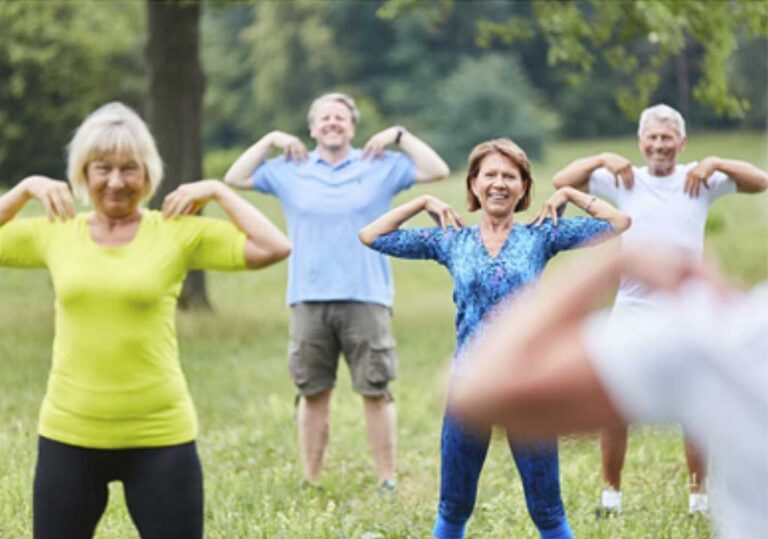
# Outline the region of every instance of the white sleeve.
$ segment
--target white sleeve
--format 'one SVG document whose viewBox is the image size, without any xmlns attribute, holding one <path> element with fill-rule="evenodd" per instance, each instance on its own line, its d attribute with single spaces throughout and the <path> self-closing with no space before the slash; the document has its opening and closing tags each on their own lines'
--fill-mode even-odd
<svg viewBox="0 0 768 539">
<path fill-rule="evenodd" d="M 691 363 L 700 360 L 702 353 L 706 353 L 706 341 L 696 324 L 680 323 L 686 318 L 681 312 L 681 306 L 675 302 L 653 309 L 645 309 L 629 313 L 619 310 L 610 315 L 603 313 L 592 317 L 585 326 L 584 339 L 591 361 L 609 396 L 625 418 L 631 421 L 649 423 L 668 423 L 681 421 L 690 405 L 685 390 L 692 373 Z"/>
<path fill-rule="evenodd" d="M 715 200 L 724 195 L 728 194 L 735 193 L 737 189 L 735 182 L 727 175 L 719 171 L 715 171 L 710 177 L 707 182 L 709 187 L 707 191 L 710 202 Z"/>
<path fill-rule="evenodd" d="M 618 190 L 615 177 L 607 168 L 602 167 L 594 170 L 590 175 L 588 184 L 590 193 L 597 196 L 615 201 Z"/>
</svg>

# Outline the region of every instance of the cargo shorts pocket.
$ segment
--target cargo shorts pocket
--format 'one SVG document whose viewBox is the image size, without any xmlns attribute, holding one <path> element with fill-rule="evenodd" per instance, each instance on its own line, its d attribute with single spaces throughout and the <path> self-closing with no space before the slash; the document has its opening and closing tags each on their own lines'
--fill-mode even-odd
<svg viewBox="0 0 768 539">
<path fill-rule="evenodd" d="M 337 356 L 330 351 L 324 342 L 317 340 L 305 340 L 298 342 L 290 342 L 289 347 L 289 370 L 294 383 L 302 394 L 309 394 L 332 388 L 335 384 Z"/>
<path fill-rule="evenodd" d="M 397 374 L 397 359 L 395 351 L 395 341 L 391 339 L 369 344 L 369 352 L 368 359 L 365 371 L 365 376 L 368 383 L 376 385 L 381 385 L 395 379 Z"/>
<path fill-rule="evenodd" d="M 306 365 L 306 361 L 302 360 L 302 344 L 291 342 L 289 346 L 289 371 L 292 379 L 297 387 L 305 386 L 309 380 L 309 370 Z"/>
</svg>

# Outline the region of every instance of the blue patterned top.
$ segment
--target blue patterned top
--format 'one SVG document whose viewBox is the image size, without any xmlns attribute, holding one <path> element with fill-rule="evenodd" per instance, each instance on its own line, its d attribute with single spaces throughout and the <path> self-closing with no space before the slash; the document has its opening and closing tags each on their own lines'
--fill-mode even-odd
<svg viewBox="0 0 768 539">
<path fill-rule="evenodd" d="M 490 255 L 483 244 L 479 227 L 475 226 L 458 229 L 424 228 L 402 229 L 380 236 L 369 247 L 386 254 L 402 258 L 434 260 L 448 269 L 454 281 L 453 300 L 457 308 L 456 321 L 457 343 L 456 358 L 489 313 L 507 297 L 538 278 L 549 259 L 560 251 L 581 246 L 598 236 L 613 231 L 612 226 L 605 221 L 589 218 L 579 217 L 559 220 L 556 227 L 547 219 L 539 227 L 515 223 L 496 258 Z"/>
</svg>

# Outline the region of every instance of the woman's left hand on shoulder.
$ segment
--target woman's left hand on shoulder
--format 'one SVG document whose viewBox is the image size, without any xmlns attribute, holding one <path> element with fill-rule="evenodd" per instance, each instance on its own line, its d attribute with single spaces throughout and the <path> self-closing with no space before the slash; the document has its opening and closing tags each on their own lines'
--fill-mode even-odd
<svg viewBox="0 0 768 539">
<path fill-rule="evenodd" d="M 162 212 L 165 218 L 171 218 L 182 215 L 191 215 L 196 213 L 219 194 L 221 189 L 226 187 L 219 180 L 201 180 L 199 181 L 182 184 L 165 197 L 162 207 Z"/>
<path fill-rule="evenodd" d="M 562 215 L 562 210 L 567 202 L 569 202 L 568 187 L 564 187 L 555 191 L 545 202 L 537 212 L 528 222 L 529 225 L 540 226 L 546 218 L 551 218 L 554 226 L 557 226 L 559 217 Z"/>
</svg>

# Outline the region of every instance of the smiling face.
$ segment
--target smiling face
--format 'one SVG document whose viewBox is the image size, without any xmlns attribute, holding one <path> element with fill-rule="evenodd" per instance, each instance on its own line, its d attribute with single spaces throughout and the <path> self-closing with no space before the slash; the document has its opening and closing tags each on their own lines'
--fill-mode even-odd
<svg viewBox="0 0 768 539">
<path fill-rule="evenodd" d="M 520 169 L 515 163 L 505 156 L 499 153 L 491 153 L 481 160 L 477 176 L 471 180 L 471 189 L 478 201 L 482 210 L 489 216 L 501 218 L 507 217 L 513 213 L 526 191 L 526 186 Z"/>
<path fill-rule="evenodd" d="M 639 139 L 639 148 L 645 159 L 650 173 L 655 176 L 667 176 L 673 172 L 676 162 L 676 157 L 684 148 L 686 140 L 680 133 L 674 122 L 666 120 L 651 119 L 644 126 Z"/>
<path fill-rule="evenodd" d="M 107 154 L 89 162 L 86 167 L 86 175 L 89 197 L 97 212 L 101 213 L 110 218 L 125 218 L 136 212 L 142 199 L 150 193 L 150 187 L 144 166 L 133 157 L 125 154 Z"/>
<path fill-rule="evenodd" d="M 355 133 L 355 126 L 351 110 L 342 101 L 329 101 L 319 103 L 313 113 L 313 118 L 310 127 L 310 134 L 320 147 L 332 152 L 337 152 L 348 147 Z"/>
</svg>

